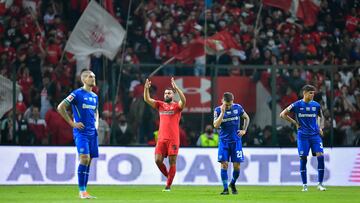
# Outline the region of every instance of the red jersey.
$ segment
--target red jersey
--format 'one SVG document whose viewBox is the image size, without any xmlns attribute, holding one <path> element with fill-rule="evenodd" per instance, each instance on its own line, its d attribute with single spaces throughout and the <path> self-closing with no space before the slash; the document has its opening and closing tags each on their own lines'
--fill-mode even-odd
<svg viewBox="0 0 360 203">
<path fill-rule="evenodd" d="M 162 101 L 156 100 L 155 103 L 155 108 L 158 109 L 160 117 L 159 132 L 159 136 L 158 140 L 161 141 L 167 140 L 171 140 L 175 141 L 178 145 L 180 141 L 179 137 L 179 122 L 181 117 L 181 113 L 182 109 L 180 108 L 179 104 L 175 102 L 167 103 Z"/>
</svg>

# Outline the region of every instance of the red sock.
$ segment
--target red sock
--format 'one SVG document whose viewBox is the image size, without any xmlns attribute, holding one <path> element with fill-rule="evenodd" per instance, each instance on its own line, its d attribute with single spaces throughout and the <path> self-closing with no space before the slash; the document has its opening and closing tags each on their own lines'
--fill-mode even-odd
<svg viewBox="0 0 360 203">
<path fill-rule="evenodd" d="M 169 173 L 168 172 L 167 186 L 165 187 L 169 187 L 169 189 L 173 181 L 176 171 L 176 165 L 171 165 L 173 166 L 170 166 Z"/>
<path fill-rule="evenodd" d="M 168 173 L 166 167 L 164 163 L 160 164 L 162 165 L 157 165 L 162 174 L 166 177 L 168 176 Z"/>
</svg>

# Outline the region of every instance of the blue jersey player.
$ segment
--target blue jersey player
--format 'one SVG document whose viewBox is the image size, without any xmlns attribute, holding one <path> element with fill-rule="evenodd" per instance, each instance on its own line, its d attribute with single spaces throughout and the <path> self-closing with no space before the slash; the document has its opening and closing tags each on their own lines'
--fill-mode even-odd
<svg viewBox="0 0 360 203">
<path fill-rule="evenodd" d="M 323 136 L 322 128 L 323 124 L 321 109 L 320 104 L 314 101 L 313 100 L 316 89 L 313 85 L 306 85 L 302 88 L 303 94 L 303 99 L 297 101 L 293 103 L 285 109 L 280 113 L 280 117 L 286 120 L 296 126 L 298 130 L 297 137 L 298 152 L 300 159 L 300 170 L 301 178 L 303 183 L 303 187 L 302 191 L 308 191 L 307 182 L 306 166 L 308 153 L 311 147 L 312 154 L 316 154 L 318 162 L 318 184 L 317 188 L 321 191 L 325 191 L 327 189 L 322 185 L 324 174 L 324 165 L 323 146 L 321 136 Z M 289 116 L 289 112 L 293 112 L 297 120 L 295 120 Z"/>
<path fill-rule="evenodd" d="M 86 190 L 89 174 L 91 159 L 98 157 L 98 140 L 96 128 L 96 124 L 98 119 L 98 96 L 91 90 L 95 85 L 95 77 L 94 73 L 88 70 L 86 70 L 81 73 L 81 80 L 84 86 L 75 90 L 59 104 L 58 111 L 62 116 L 73 128 L 74 139 L 80 159 L 80 162 L 78 168 L 78 175 L 79 195 L 81 199 L 90 199 L 95 198 L 87 193 Z M 72 106 L 73 120 L 69 117 L 67 112 L 67 107 Z"/>
<path fill-rule="evenodd" d="M 233 176 L 230 184 L 229 185 L 232 191 L 232 194 L 237 194 L 235 183 L 240 173 L 240 162 L 244 162 L 244 156 L 243 154 L 241 137 L 246 134 L 247 129 L 250 121 L 249 117 L 242 107 L 241 105 L 233 103 L 234 98 L 233 94 L 229 92 L 224 92 L 222 100 L 222 105 L 215 108 L 214 115 L 214 119 L 213 124 L 215 128 L 219 128 L 219 135 L 220 139 L 218 149 L 218 160 L 221 164 L 221 177 L 224 189 L 221 195 L 229 195 L 228 184 L 228 174 L 227 176 L 228 163 L 230 159 L 233 164 Z M 240 117 L 244 119 L 242 130 L 239 128 L 240 124 Z"/>
</svg>

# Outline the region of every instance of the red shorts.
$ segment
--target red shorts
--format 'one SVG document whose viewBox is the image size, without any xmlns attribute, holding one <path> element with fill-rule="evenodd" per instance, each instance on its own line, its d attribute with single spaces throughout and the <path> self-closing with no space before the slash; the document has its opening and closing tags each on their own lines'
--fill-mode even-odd
<svg viewBox="0 0 360 203">
<path fill-rule="evenodd" d="M 179 146 L 179 142 L 176 142 L 172 140 L 159 140 L 156 145 L 155 150 L 155 154 L 159 154 L 164 156 L 165 157 L 173 155 L 177 155 L 178 154 Z"/>
</svg>

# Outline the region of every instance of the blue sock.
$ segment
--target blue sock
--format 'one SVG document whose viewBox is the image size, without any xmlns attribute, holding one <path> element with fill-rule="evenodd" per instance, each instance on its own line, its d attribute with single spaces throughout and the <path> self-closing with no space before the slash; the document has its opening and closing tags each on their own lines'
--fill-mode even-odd
<svg viewBox="0 0 360 203">
<path fill-rule="evenodd" d="M 300 171 L 301 177 L 303 184 L 307 184 L 307 180 L 306 167 L 307 161 L 306 157 L 304 158 L 300 158 Z"/>
<path fill-rule="evenodd" d="M 324 174 L 324 156 L 319 156 L 317 157 L 318 163 L 318 182 L 321 183 L 323 182 Z"/>
<path fill-rule="evenodd" d="M 87 166 L 85 173 L 85 190 L 86 190 L 89 177 L 90 166 Z"/>
<path fill-rule="evenodd" d="M 233 176 L 231 182 L 231 184 L 235 184 L 235 183 L 239 176 L 240 172 L 240 170 L 234 170 L 233 172 Z"/>
<path fill-rule="evenodd" d="M 221 169 L 221 177 L 224 189 L 228 189 L 228 183 L 227 185 L 228 179 L 227 169 Z"/>
<path fill-rule="evenodd" d="M 82 191 L 86 191 L 86 187 L 85 183 L 86 179 L 85 180 L 87 167 L 86 165 L 79 164 L 78 169 L 78 182 L 79 190 Z"/>
</svg>

